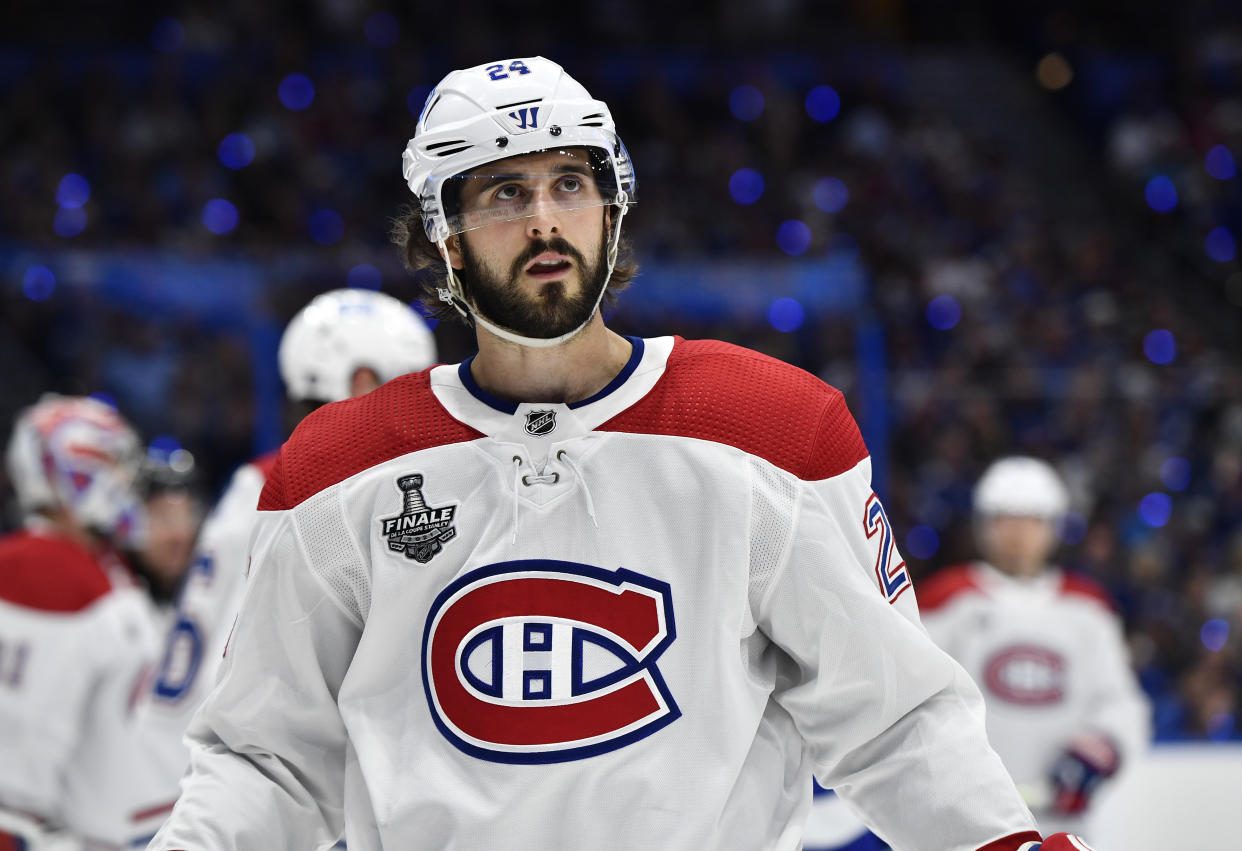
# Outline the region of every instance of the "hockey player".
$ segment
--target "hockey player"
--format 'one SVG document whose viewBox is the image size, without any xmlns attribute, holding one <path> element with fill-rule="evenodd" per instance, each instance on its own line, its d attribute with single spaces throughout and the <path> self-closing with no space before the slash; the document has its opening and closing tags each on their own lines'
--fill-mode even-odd
<svg viewBox="0 0 1242 851">
<path fill-rule="evenodd" d="M 48 396 L 18 415 L 7 450 L 7 465 L 25 520 L 25 529 L 0 539 L 0 848 L 75 848 L 87 842 L 109 847 L 126 836 L 117 798 L 129 783 L 126 744 L 134 697 L 158 649 L 150 603 L 116 549 L 131 544 L 141 527 L 138 498 L 133 485 L 142 451 L 134 431 L 113 408 L 95 399 Z"/>
<path fill-rule="evenodd" d="M 133 565 L 163 617 L 171 615 L 174 604 L 194 554 L 194 547 L 203 517 L 203 507 L 195 485 L 195 463 L 192 453 L 182 448 L 170 450 L 153 446 L 148 451 L 139 471 L 139 491 L 142 499 L 145 532 L 140 550 L 126 553 L 127 560 Z"/>
<path fill-rule="evenodd" d="M 974 494 L 977 538 L 983 560 L 941 571 L 920 587 L 919 599 L 923 620 L 931 636 L 967 669 L 982 690 L 987 704 L 987 727 L 990 740 L 1031 805 L 1043 830 L 1080 830 L 1096 789 L 1144 750 L 1149 738 L 1149 708 L 1130 667 L 1120 623 L 1106 592 L 1089 578 L 1066 573 L 1048 561 L 1057 543 L 1057 524 L 1068 509 L 1068 494 L 1057 472 L 1043 460 L 1018 456 L 999 459 L 981 477 Z"/>
<path fill-rule="evenodd" d="M 978 689 L 920 628 L 910 584 L 883 510 L 870 490 L 868 454 L 839 393 L 793 367 L 725 343 L 619 337 L 605 326 L 598 305 L 634 272 L 619 251 L 621 221 L 634 199 L 634 173 L 606 106 L 546 58 L 504 60 L 452 73 L 432 92 L 404 157 L 404 175 L 419 204 L 404 227 L 406 257 L 425 272 L 440 269 L 439 297 L 476 328 L 476 356 L 396 380 L 370 395 L 316 411 L 283 447 L 261 498 L 249 586 L 216 688 L 191 727 L 192 773 L 154 849 L 313 848 L 344 830 L 350 851 L 422 848 L 797 849 L 815 776 L 847 796 L 897 848 L 1015 850 L 1040 843 L 1033 820 L 984 736 Z M 1072 848 L 1064 837 L 1045 843 L 1045 850 Z"/>
<path fill-rule="evenodd" d="M 248 544 L 260 493 L 277 456 L 273 452 L 239 468 L 205 525 L 188 579 L 179 597 L 176 616 L 153 687 L 143 697 L 140 714 L 142 740 L 135 757 L 144 767 L 143 798 L 131 802 L 133 837 L 150 839 L 171 810 L 190 756 L 182 740 L 190 720 L 213 685 L 230 629 L 245 590 Z M 435 363 L 436 344 L 425 322 L 407 305 L 388 295 L 367 290 L 340 289 L 318 295 L 295 315 L 283 333 L 277 357 L 291 409 L 300 416 L 326 403 L 368 393 L 386 381 Z"/>
</svg>

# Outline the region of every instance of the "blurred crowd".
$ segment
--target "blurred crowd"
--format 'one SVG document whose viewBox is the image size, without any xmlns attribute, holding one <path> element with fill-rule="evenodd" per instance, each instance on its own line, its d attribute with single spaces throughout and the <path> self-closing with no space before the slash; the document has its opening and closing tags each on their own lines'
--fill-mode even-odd
<svg viewBox="0 0 1242 851">
<path fill-rule="evenodd" d="M 855 255 L 870 282 L 867 309 L 884 330 L 885 417 L 887 479 L 878 483 L 916 576 L 973 557 L 971 485 L 991 459 L 1015 451 L 1052 459 L 1070 482 L 1076 510 L 1063 527 L 1061 561 L 1102 581 L 1118 599 L 1139 674 L 1154 703 L 1159 737 L 1237 738 L 1242 684 L 1242 270 L 1233 240 L 1242 233 L 1242 83 L 1242 26 L 1205 3 L 1180 18 L 1175 54 L 1134 48 L 1123 55 L 1055 16 L 1038 37 L 966 48 L 906 45 L 901 24 L 863 3 L 848 28 L 812 3 L 724 4 L 714 24 L 674 2 L 664 12 L 697 28 L 683 45 L 644 41 L 654 12 L 631 15 L 629 3 L 604 1 L 576 40 L 528 21 L 512 31 L 487 23 L 474 4 L 392 10 L 361 0 L 319 0 L 294 17 L 280 4 L 185 4 L 129 9 L 108 41 L 81 25 L 59 43 L 11 43 L 0 48 L 0 235 L 10 274 L 2 293 L 5 361 L 20 365 L 3 391 L 6 414 L 44 390 L 109 393 L 148 435 L 172 434 L 197 456 L 205 494 L 254 451 L 253 339 L 243 327 L 145 317 L 11 261 L 25 252 L 172 252 L 183 258 L 239 257 L 275 271 L 255 307 L 279 325 L 315 293 L 349 282 L 412 299 L 415 289 L 388 243 L 389 222 L 408 198 L 397 163 L 430 88 L 445 70 L 520 51 L 554 57 L 611 106 L 639 173 L 639 207 L 625 223 L 640 263 Z M 824 376 L 855 404 L 863 390 L 853 315 L 703 317 L 691 311 L 640 324 L 624 306 L 660 281 L 639 277 L 614 320 L 624 332 L 718 337 L 763 350 Z M 470 353 L 465 331 L 439 327 L 440 355 L 450 362 Z M 1071 71 L 1071 81 L 1035 74 L 1053 54 Z M 290 255 L 298 272 L 280 273 Z"/>
</svg>

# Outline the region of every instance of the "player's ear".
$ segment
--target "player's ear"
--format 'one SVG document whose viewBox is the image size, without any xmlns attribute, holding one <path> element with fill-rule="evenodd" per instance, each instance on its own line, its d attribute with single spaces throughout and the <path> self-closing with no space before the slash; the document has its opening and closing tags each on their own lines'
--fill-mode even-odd
<svg viewBox="0 0 1242 851">
<path fill-rule="evenodd" d="M 444 247 L 442 250 L 446 259 L 453 269 L 460 270 L 464 268 L 464 261 L 462 257 L 460 239 L 461 241 L 461 235 L 452 235 L 444 243 Z"/>
</svg>

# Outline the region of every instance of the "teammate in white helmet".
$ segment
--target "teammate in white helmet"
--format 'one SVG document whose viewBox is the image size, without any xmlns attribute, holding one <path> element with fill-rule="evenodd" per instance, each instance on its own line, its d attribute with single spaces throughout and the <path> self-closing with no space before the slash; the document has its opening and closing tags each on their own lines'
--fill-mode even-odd
<svg viewBox="0 0 1242 851">
<path fill-rule="evenodd" d="M 421 848 L 795 849 L 800 843 L 814 775 L 846 796 L 897 847 L 1015 851 L 1041 842 L 1029 812 L 984 736 L 980 695 L 963 671 L 925 636 L 885 512 L 870 489 L 870 459 L 841 395 L 811 375 L 750 351 L 719 342 L 622 337 L 605 327 L 598 305 L 634 273 L 621 252 L 620 222 L 635 199 L 635 175 L 607 108 L 553 62 L 539 58 L 507 59 L 452 73 L 432 91 L 404 157 L 404 176 L 418 204 L 397 230 L 410 265 L 441 276 L 432 291 L 475 327 L 479 353 L 463 362 L 404 377 L 361 399 L 322 409 L 306 419 L 283 449 L 261 497 L 249 588 L 215 689 L 191 728 L 192 767 L 176 809 L 152 848 L 315 848 L 344 830 L 350 851 Z M 1071 848 L 1063 836 L 1045 843 L 1045 851 Z"/>
<path fill-rule="evenodd" d="M 277 456 L 273 452 L 238 468 L 204 527 L 190 571 L 179 596 L 176 616 L 156 676 L 140 703 L 141 741 L 135 758 L 146 764 L 144 783 L 136 789 L 129 810 L 132 841 L 151 838 L 170 812 L 178 794 L 178 784 L 188 765 L 189 753 L 182 739 L 191 718 L 214 684 L 217 668 L 246 586 L 247 549 L 259 495 Z M 387 294 L 359 289 L 340 289 L 317 295 L 292 318 L 282 336 L 277 357 L 292 415 L 298 418 L 322 405 L 368 393 L 392 378 L 433 365 L 436 357 L 435 341 L 425 322 L 409 306 Z"/>
<path fill-rule="evenodd" d="M 981 561 L 944 569 L 919 586 L 918 596 L 924 622 L 931 636 L 967 669 L 985 694 L 988 735 L 1045 830 L 1087 830 L 1089 806 L 1098 787 L 1141 754 L 1149 741 L 1149 707 L 1131 669 L 1120 623 L 1107 592 L 1091 579 L 1063 571 L 1049 560 L 1058 543 L 1058 525 L 1069 509 L 1069 497 L 1062 480 L 1050 464 L 1036 458 L 1016 456 L 999 459 L 985 471 L 974 491 L 974 512 Z"/>
<path fill-rule="evenodd" d="M 95 842 L 104 847 L 124 838 L 125 826 L 117 816 L 120 791 L 130 782 L 127 743 L 134 697 L 158 649 L 151 605 L 116 550 L 134 545 L 141 536 L 142 520 L 134 482 L 141 456 L 139 439 L 118 412 L 95 399 L 48 395 L 18 416 L 7 447 L 7 467 L 24 517 L 24 529 L 0 539 L 0 848 L 75 848 Z"/>
</svg>

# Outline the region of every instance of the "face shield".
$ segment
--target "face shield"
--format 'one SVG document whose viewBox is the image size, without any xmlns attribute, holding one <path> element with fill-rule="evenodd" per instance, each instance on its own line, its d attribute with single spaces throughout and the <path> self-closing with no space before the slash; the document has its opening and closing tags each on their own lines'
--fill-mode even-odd
<svg viewBox="0 0 1242 851">
<path fill-rule="evenodd" d="M 561 214 L 614 205 L 626 206 L 634 201 L 632 182 L 627 191 L 620 185 L 611 159 L 595 148 L 571 147 L 515 156 L 494 161 L 441 181 L 429 180 L 427 189 L 439 200 L 448 236 L 452 236 L 504 223 L 519 221 L 546 214 Z"/>
</svg>

